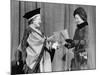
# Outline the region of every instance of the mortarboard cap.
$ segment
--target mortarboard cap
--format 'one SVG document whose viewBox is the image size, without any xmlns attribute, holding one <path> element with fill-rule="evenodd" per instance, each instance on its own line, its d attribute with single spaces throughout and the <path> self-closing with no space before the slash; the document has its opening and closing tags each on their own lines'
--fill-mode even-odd
<svg viewBox="0 0 100 75">
<path fill-rule="evenodd" d="M 27 19 L 31 18 L 32 17 L 37 14 L 40 14 L 40 8 L 37 8 L 37 9 L 30 11 L 24 14 L 26 15 L 22 16 Z"/>
</svg>

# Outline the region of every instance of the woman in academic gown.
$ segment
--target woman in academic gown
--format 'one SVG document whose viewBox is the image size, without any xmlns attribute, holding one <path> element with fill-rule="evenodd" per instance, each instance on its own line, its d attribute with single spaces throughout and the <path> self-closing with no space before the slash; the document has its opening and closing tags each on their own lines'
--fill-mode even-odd
<svg viewBox="0 0 100 75">
<path fill-rule="evenodd" d="M 67 44 L 66 42 L 65 46 L 68 48 L 75 48 L 73 49 L 74 55 L 74 57 L 71 62 L 71 70 L 74 70 L 87 69 L 87 62 L 88 56 L 87 58 L 88 53 L 87 55 L 88 43 L 88 27 L 87 16 L 86 11 L 81 7 L 77 7 L 79 8 L 75 9 L 73 16 L 74 16 L 76 24 L 77 24 L 77 29 L 76 27 L 75 33 L 73 39 L 66 39 Z"/>
<path fill-rule="evenodd" d="M 20 46 L 21 46 L 22 51 L 23 55 L 23 60 L 25 64 L 23 68 L 25 73 L 30 73 L 45 72 L 51 72 L 51 61 L 49 52 L 47 51 L 46 44 L 46 39 L 44 35 L 43 35 L 39 29 L 41 24 L 41 20 L 40 9 L 39 7 L 38 9 L 30 11 L 31 12 L 26 13 L 23 17 L 28 20 L 28 23 L 29 25 L 26 29 L 24 33 L 24 35 Z"/>
</svg>

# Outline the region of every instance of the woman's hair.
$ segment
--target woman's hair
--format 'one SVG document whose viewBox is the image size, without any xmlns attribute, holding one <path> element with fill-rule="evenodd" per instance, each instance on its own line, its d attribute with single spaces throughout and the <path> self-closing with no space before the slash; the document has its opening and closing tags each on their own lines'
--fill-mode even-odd
<svg viewBox="0 0 100 75">
<path fill-rule="evenodd" d="M 77 13 L 81 18 L 83 21 L 87 21 L 87 14 L 85 10 L 83 9 L 85 8 L 79 7 L 78 8 L 74 10 L 73 17 L 74 15 L 74 18 Z"/>
</svg>

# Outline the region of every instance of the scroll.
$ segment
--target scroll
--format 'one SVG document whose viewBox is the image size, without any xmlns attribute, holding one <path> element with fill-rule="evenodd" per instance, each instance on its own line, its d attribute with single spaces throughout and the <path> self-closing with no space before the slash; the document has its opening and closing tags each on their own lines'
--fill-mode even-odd
<svg viewBox="0 0 100 75">
<path fill-rule="evenodd" d="M 49 37 L 48 38 L 47 40 L 50 41 L 52 43 L 52 45 L 54 48 L 57 48 L 57 46 L 64 45 L 66 42 L 65 42 L 65 39 L 68 39 L 69 37 L 67 29 L 64 29 L 65 30 L 57 31 L 57 32 L 53 32 L 53 35 Z M 53 45 L 54 44 L 54 45 Z M 56 46 L 56 47 L 55 47 Z"/>
</svg>

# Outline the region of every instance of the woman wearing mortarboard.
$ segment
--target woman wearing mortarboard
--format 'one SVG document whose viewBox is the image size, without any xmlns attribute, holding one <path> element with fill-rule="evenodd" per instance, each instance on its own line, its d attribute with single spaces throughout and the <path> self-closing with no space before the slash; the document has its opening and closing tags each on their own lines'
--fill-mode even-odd
<svg viewBox="0 0 100 75">
<path fill-rule="evenodd" d="M 37 9 L 32 11 L 31 11 L 25 14 L 23 17 L 27 19 L 28 21 L 29 26 L 25 29 L 24 35 L 22 40 L 21 43 L 21 47 L 23 55 L 23 60 L 25 64 L 24 68 L 23 68 L 25 73 L 30 73 L 45 72 L 51 72 L 51 61 L 50 56 L 47 50 L 46 45 L 46 39 L 44 35 L 43 35 L 39 29 L 40 27 L 41 21 L 40 8 Z"/>
<path fill-rule="evenodd" d="M 75 33 L 72 41 L 72 39 L 66 39 L 66 42 L 68 42 L 64 45 L 68 48 L 74 48 L 73 52 L 74 50 L 74 57 L 71 62 L 71 70 L 74 70 L 87 69 L 87 55 L 88 41 L 88 27 L 87 16 L 86 12 L 82 7 L 78 7 L 77 10 L 76 8 L 73 15 L 75 19 L 76 24 L 77 22 L 77 27 L 75 31 Z"/>
</svg>

